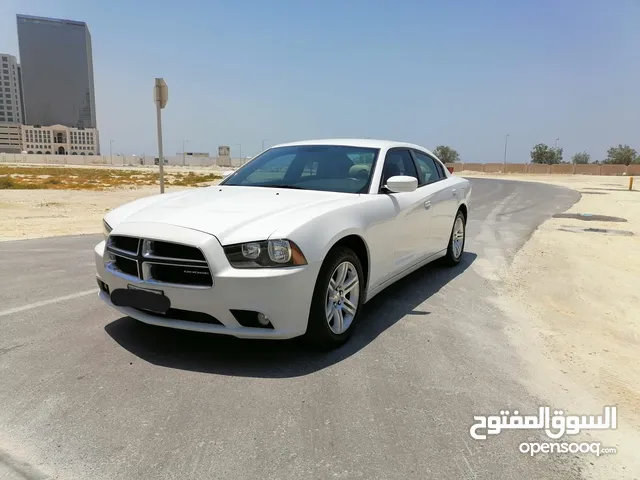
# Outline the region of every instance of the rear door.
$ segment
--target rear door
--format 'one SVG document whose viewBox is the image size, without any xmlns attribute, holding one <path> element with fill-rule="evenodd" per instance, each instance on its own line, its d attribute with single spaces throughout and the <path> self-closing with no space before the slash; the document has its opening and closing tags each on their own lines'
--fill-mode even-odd
<svg viewBox="0 0 640 480">
<path fill-rule="evenodd" d="M 425 253 L 429 256 L 447 248 L 449 239 L 453 225 L 453 221 L 458 205 L 456 191 L 452 181 L 447 178 L 442 164 L 425 152 L 413 149 L 412 153 L 416 161 L 421 182 L 421 188 L 427 189 L 430 193 L 432 213 L 429 250 Z"/>
</svg>

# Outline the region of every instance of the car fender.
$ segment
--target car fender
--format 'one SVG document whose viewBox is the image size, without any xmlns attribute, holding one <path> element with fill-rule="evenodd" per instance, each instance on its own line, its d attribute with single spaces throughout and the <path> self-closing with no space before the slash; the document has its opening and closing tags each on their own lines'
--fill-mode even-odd
<svg viewBox="0 0 640 480">
<path fill-rule="evenodd" d="M 309 219 L 293 228 L 285 230 L 281 228 L 274 231 L 270 237 L 271 239 L 286 238 L 296 243 L 306 258 L 308 263 L 323 262 L 329 251 L 342 239 L 350 235 L 356 235 L 362 239 L 366 245 L 367 219 L 365 215 L 360 214 L 362 206 L 357 204 L 337 210 L 326 211 Z"/>
</svg>

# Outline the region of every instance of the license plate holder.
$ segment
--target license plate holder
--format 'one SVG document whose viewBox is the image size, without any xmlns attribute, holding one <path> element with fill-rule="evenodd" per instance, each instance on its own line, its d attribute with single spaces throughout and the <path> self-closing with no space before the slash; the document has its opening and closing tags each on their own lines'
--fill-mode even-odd
<svg viewBox="0 0 640 480">
<path fill-rule="evenodd" d="M 153 293 L 159 295 L 164 295 L 164 291 L 163 290 L 147 288 L 138 286 L 132 284 L 128 284 L 126 289 L 133 290 L 139 290 L 148 292 Z"/>
<path fill-rule="evenodd" d="M 113 304 L 117 306 L 133 308 L 147 311 L 159 314 L 166 314 L 172 306 L 170 300 L 161 290 L 148 289 L 135 286 L 126 288 L 120 288 L 112 291 L 110 297 Z"/>
</svg>

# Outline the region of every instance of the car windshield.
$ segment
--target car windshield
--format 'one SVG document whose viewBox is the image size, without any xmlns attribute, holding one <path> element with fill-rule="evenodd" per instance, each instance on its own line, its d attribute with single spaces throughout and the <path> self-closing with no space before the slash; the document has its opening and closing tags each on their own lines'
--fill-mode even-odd
<svg viewBox="0 0 640 480">
<path fill-rule="evenodd" d="M 220 185 L 239 186 L 253 186 L 330 191 L 348 193 L 366 193 L 369 187 L 373 170 L 379 150 L 374 148 L 333 145 L 299 145 L 272 148 L 253 159 L 223 181 Z"/>
</svg>

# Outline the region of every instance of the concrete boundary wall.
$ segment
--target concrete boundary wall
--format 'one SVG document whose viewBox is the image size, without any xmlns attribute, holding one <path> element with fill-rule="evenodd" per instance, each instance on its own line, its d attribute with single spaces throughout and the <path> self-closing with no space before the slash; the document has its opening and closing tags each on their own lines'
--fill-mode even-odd
<svg viewBox="0 0 640 480">
<path fill-rule="evenodd" d="M 601 175 L 601 165 L 593 164 L 579 164 L 575 165 L 575 169 L 574 174 L 590 175 Z"/>
<path fill-rule="evenodd" d="M 530 174 L 569 174 L 592 175 L 640 175 L 640 164 L 622 165 L 606 164 L 602 165 L 596 164 L 558 164 L 554 165 L 538 164 L 510 163 L 505 163 L 447 163 L 446 166 L 456 172 L 465 171 L 487 173 L 507 173 Z M 0 153 L 0 164 L 14 163 L 19 164 L 63 165 L 130 166 L 155 166 L 155 156 L 89 155 L 49 155 Z M 178 156 L 167 156 L 165 164 L 173 166 L 214 167 L 228 167 L 237 168 L 249 160 L 242 158 Z"/>
<path fill-rule="evenodd" d="M 151 166 L 155 165 L 155 156 L 149 156 L 95 155 L 97 156 L 85 155 L 52 155 L 0 153 L 0 164 L 7 163 L 15 163 L 51 165 L 85 165 L 134 166 Z M 214 166 L 225 166 L 238 167 L 247 162 L 247 159 L 234 158 L 206 157 L 184 156 L 165 156 L 166 161 L 164 165 L 183 166 L 197 166 L 201 167 Z"/>
<path fill-rule="evenodd" d="M 558 164 L 552 165 L 542 164 L 538 164 L 492 163 L 446 163 L 447 167 L 457 173 L 465 171 L 469 172 L 496 173 L 503 173 L 534 174 L 565 174 L 623 176 L 624 175 L 640 175 L 640 164 L 633 164 L 628 166 L 612 164 Z"/>
</svg>

